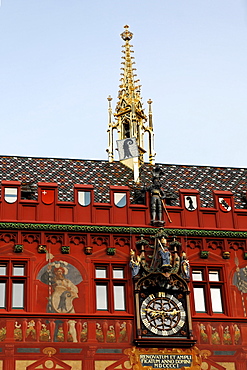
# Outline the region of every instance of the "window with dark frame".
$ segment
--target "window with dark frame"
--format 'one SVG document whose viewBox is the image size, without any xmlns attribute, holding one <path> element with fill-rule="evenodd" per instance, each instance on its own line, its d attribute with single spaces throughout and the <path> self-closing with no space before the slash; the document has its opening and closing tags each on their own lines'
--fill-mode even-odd
<svg viewBox="0 0 247 370">
<path fill-rule="evenodd" d="M 125 267 L 121 265 L 111 264 L 105 265 L 95 265 L 95 275 L 96 297 L 96 310 L 113 312 L 118 311 L 126 311 L 126 284 Z"/>
<path fill-rule="evenodd" d="M 25 309 L 26 304 L 25 295 L 27 280 L 27 261 L 15 261 L 9 260 L 7 261 L 0 261 L 0 309 L 4 309 L 8 311 L 15 309 Z"/>
<path fill-rule="evenodd" d="M 192 267 L 192 279 L 194 298 L 195 313 L 205 313 L 209 315 L 220 314 L 225 314 L 224 295 L 224 286 L 223 269 L 220 267 L 208 266 L 203 267 Z"/>
<path fill-rule="evenodd" d="M 35 190 L 34 183 L 30 182 L 22 182 L 21 185 L 21 199 L 24 200 L 34 200 L 35 198 Z"/>
</svg>

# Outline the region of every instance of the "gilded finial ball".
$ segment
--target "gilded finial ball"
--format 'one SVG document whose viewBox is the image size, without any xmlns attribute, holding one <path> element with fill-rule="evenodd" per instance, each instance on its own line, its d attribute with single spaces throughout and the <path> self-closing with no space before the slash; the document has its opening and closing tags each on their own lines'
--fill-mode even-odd
<svg viewBox="0 0 247 370">
<path fill-rule="evenodd" d="M 133 35 L 134 34 L 129 31 L 129 26 L 127 25 L 124 26 L 125 30 L 121 35 L 120 35 L 124 41 L 129 41 L 132 39 Z"/>
</svg>

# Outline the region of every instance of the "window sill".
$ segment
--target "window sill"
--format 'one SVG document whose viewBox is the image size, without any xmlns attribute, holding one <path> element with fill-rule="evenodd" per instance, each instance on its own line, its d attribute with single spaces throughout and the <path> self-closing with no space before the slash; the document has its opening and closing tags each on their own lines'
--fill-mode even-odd
<svg viewBox="0 0 247 370">
<path fill-rule="evenodd" d="M 229 318 L 229 316 L 224 313 L 214 313 L 210 314 L 206 313 L 196 313 L 192 315 L 192 319 L 200 319 L 211 318 L 209 319 L 215 318 L 219 319 L 220 317 L 220 319 Z"/>
</svg>

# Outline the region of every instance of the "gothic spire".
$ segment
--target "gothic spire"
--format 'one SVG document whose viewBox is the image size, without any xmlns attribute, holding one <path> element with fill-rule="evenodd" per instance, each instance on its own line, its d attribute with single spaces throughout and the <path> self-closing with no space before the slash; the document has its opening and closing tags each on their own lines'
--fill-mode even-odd
<svg viewBox="0 0 247 370">
<path fill-rule="evenodd" d="M 152 102 L 149 98 L 149 113 L 148 118 L 145 114 L 140 93 L 141 86 L 135 74 L 136 68 L 133 68 L 134 60 L 132 46 L 130 43 L 133 35 L 129 30 L 129 26 L 125 25 L 125 31 L 120 34 L 125 43 L 123 49 L 122 64 L 123 64 L 120 82 L 120 89 L 118 95 L 118 101 L 116 105 L 116 111 L 114 115 L 116 121 L 112 123 L 112 118 L 111 97 L 108 98 L 109 104 L 109 127 L 108 131 L 109 135 L 109 139 L 108 154 L 110 163 L 114 160 L 113 151 L 113 131 L 115 128 L 118 132 L 118 139 L 123 140 L 129 138 L 135 138 L 138 147 L 139 157 L 138 167 L 143 163 L 143 156 L 145 152 L 144 145 L 144 134 L 148 132 L 148 152 L 150 164 L 154 164 L 154 157 L 155 155 L 153 145 L 153 130 L 151 104 Z"/>
<path fill-rule="evenodd" d="M 139 80 L 135 80 L 136 74 L 133 72 L 137 69 L 133 67 L 134 63 L 134 56 L 130 55 L 135 52 L 131 49 L 132 45 L 129 43 L 133 36 L 133 35 L 129 30 L 129 26 L 125 25 L 125 31 L 120 35 L 125 42 L 125 44 L 121 47 L 125 48 L 121 51 L 125 54 L 122 56 L 123 62 L 120 64 L 123 64 L 121 76 L 120 82 L 121 81 L 119 93 L 118 97 L 119 99 L 116 108 L 116 117 L 129 117 L 132 121 L 137 119 L 136 115 L 138 115 L 142 120 L 146 122 L 147 118 L 144 112 L 141 99 L 140 92 L 141 85 L 139 84 Z M 132 114 L 126 115 L 127 111 Z M 131 133 L 136 137 L 135 132 Z M 125 135 L 129 135 L 125 131 Z"/>
</svg>

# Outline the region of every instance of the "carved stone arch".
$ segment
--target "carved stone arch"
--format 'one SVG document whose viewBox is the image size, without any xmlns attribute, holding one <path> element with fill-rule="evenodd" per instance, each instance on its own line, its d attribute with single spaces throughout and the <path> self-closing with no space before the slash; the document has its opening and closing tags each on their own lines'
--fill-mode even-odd
<svg viewBox="0 0 247 370">
<path fill-rule="evenodd" d="M 72 368 L 71 366 L 66 364 L 62 361 L 55 357 L 45 356 L 34 363 L 28 366 L 27 366 L 26 370 L 41 370 L 39 369 L 48 370 L 55 370 L 57 369 L 62 370 L 60 369 L 67 370 L 71 370 Z M 42 367 L 42 368 L 40 367 L 41 365 Z M 56 366 L 58 365 L 59 367 Z"/>
</svg>

